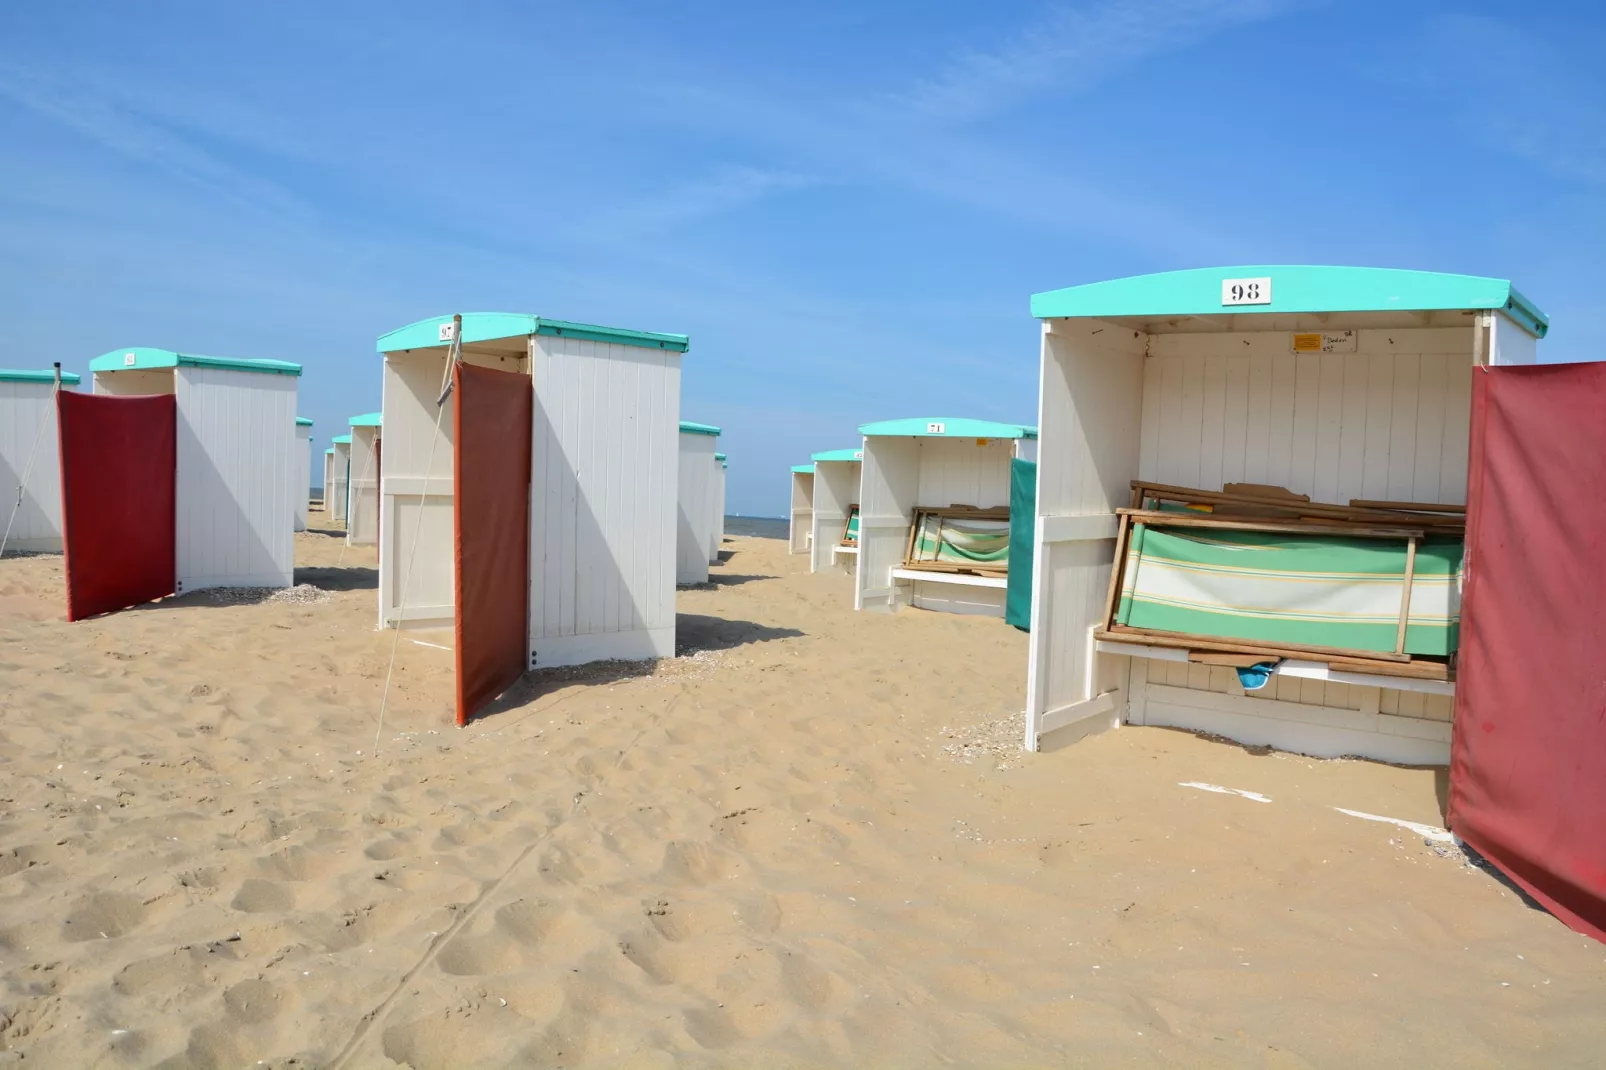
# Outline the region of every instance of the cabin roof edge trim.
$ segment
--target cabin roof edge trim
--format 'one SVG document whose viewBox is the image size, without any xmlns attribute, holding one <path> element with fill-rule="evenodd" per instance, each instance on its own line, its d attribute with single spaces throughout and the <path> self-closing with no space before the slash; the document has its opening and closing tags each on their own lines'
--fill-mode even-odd
<svg viewBox="0 0 1606 1070">
<path fill-rule="evenodd" d="M 1077 318 L 1113 319 L 1229 315 L 1458 310 L 1502 311 L 1536 338 L 1546 336 L 1550 319 L 1506 279 L 1392 268 L 1310 265 L 1253 265 L 1186 269 L 1101 281 L 1034 294 L 1031 298 L 1031 314 L 1038 319 Z M 1264 304 L 1222 304 L 1222 284 L 1228 280 L 1271 278 L 1273 298 Z"/>
<path fill-rule="evenodd" d="M 462 313 L 463 344 L 539 335 L 565 337 L 683 353 L 690 347 L 687 335 L 643 331 L 551 319 L 535 315 L 493 312 Z M 450 343 L 442 338 L 442 329 L 452 322 L 453 316 L 447 315 L 420 320 L 379 336 L 375 349 L 380 354 L 420 349 L 442 348 Z"/>
</svg>

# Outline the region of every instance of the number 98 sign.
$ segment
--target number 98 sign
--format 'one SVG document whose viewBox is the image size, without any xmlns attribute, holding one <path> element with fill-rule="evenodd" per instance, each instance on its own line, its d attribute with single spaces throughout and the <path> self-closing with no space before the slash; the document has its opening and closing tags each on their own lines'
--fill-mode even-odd
<svg viewBox="0 0 1606 1070">
<path fill-rule="evenodd" d="M 1228 279 L 1222 280 L 1221 305 L 1226 306 L 1261 305 L 1271 304 L 1272 281 L 1270 277 Z"/>
</svg>

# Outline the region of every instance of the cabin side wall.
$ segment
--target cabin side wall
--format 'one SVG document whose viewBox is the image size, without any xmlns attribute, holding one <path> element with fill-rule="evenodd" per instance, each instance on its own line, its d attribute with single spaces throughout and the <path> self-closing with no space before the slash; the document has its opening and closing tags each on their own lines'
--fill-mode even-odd
<svg viewBox="0 0 1606 1070">
<path fill-rule="evenodd" d="M 711 565 L 718 563 L 718 554 L 724 538 L 724 480 L 725 470 L 718 459 L 711 459 L 711 484 L 709 516 L 708 551 L 707 561 Z"/>
<path fill-rule="evenodd" d="M 349 443 L 335 443 L 330 466 L 332 473 L 331 481 L 326 484 L 326 502 L 332 519 L 344 524 L 348 521 L 349 502 L 350 448 Z"/>
<path fill-rule="evenodd" d="M 680 439 L 698 438 L 707 444 L 703 474 L 712 469 L 713 437 L 679 435 L 681 354 L 645 348 L 542 336 L 534 339 L 532 369 L 535 393 L 532 435 L 530 668 L 542 668 L 607 659 L 637 660 L 674 656 Z M 388 470 L 390 434 L 387 424 L 385 465 Z M 699 553 L 706 578 L 706 553 Z"/>
<path fill-rule="evenodd" d="M 987 508 L 1009 505 L 1010 462 L 1014 454 L 1016 439 L 989 439 L 980 445 L 976 439 L 931 437 L 916 439 L 919 449 L 919 476 L 916 505 L 926 507 L 964 505 Z"/>
<path fill-rule="evenodd" d="M 1473 329 L 1468 327 L 1356 331 L 1356 353 L 1291 353 L 1291 332 L 1153 335 L 1144 376 L 1143 432 L 1140 479 L 1212 490 L 1237 481 L 1279 485 L 1322 502 L 1345 503 L 1353 498 L 1459 504 L 1465 503 L 1472 366 Z"/>
<path fill-rule="evenodd" d="M 811 572 L 823 571 L 836 566 L 852 571 L 856 566 L 856 559 L 851 556 L 835 556 L 833 550 L 840 542 L 850 507 L 859 503 L 862 462 L 817 462 L 814 480 L 814 503 Z"/>
<path fill-rule="evenodd" d="M 92 380 L 92 393 L 119 396 L 150 395 L 167 395 L 175 393 L 175 369 L 167 368 L 151 369 L 147 368 L 94 373 Z"/>
<path fill-rule="evenodd" d="M 453 619 L 454 587 L 452 570 L 454 425 L 450 398 L 443 407 L 437 404 L 446 363 L 445 350 L 433 349 L 384 355 L 382 385 L 382 423 L 386 430 L 384 463 L 381 475 L 379 626 L 387 627 L 404 621 L 436 626 L 448 625 Z M 344 516 L 346 467 L 337 451 L 336 507 L 335 517 Z"/>
<path fill-rule="evenodd" d="M 180 594 L 208 587 L 287 587 L 293 583 L 293 533 L 283 513 L 301 466 L 295 428 L 298 377 L 213 368 L 179 367 L 173 376 L 177 402 L 175 510 L 177 590 Z"/>
<path fill-rule="evenodd" d="M 1060 739 L 1111 726 L 1124 710 L 1128 659 L 1094 653 L 1092 633 L 1103 613 L 1114 557 L 1116 526 L 1114 510 L 1130 502 L 1129 482 L 1138 475 L 1145 335 L 1096 321 L 1052 321 L 1044 325 L 1041 368 L 1036 532 L 1034 538 L 1034 590 L 1029 647 L 1025 747 L 1037 750 L 1045 734 L 1064 728 Z"/>
<path fill-rule="evenodd" d="M 5 544 L 7 551 L 61 552 L 62 546 L 59 446 L 53 384 L 49 382 L 0 381 L 0 496 L 0 515 L 11 521 L 10 532 Z M 63 383 L 63 390 L 73 389 L 73 385 Z"/>
<path fill-rule="evenodd" d="M 355 427 L 351 429 L 350 466 L 347 488 L 348 507 L 347 528 L 347 545 L 375 545 L 378 534 L 378 495 L 379 473 L 376 469 L 377 456 L 374 447 L 378 429 L 370 427 Z"/>
<path fill-rule="evenodd" d="M 866 438 L 863 452 L 860 491 L 860 550 L 855 587 L 855 609 L 887 611 L 907 603 L 909 591 L 896 585 L 890 573 L 905 559 L 908 533 L 920 490 L 920 439 L 877 436 Z"/>
<path fill-rule="evenodd" d="M 293 530 L 299 532 L 307 530 L 311 479 L 313 467 L 311 429 L 298 424 L 296 428 L 297 476 L 292 488 Z"/>
<path fill-rule="evenodd" d="M 789 554 L 805 553 L 809 550 L 809 535 L 812 530 L 813 499 L 815 474 L 792 472 L 789 517 Z"/>
<path fill-rule="evenodd" d="M 712 435 L 681 433 L 677 430 L 678 444 L 678 498 L 676 536 L 676 583 L 681 584 L 707 583 L 715 493 L 713 473 L 717 463 L 713 458 L 718 440 Z"/>
</svg>

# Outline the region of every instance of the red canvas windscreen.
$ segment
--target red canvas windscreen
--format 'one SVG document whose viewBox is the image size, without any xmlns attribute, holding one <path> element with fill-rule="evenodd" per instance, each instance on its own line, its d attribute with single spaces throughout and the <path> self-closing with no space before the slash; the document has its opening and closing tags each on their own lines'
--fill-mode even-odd
<svg viewBox="0 0 1606 1070">
<path fill-rule="evenodd" d="M 175 589 L 176 398 L 171 395 L 116 397 L 63 391 L 58 393 L 58 424 L 68 621 L 75 621 L 171 595 Z"/>
<path fill-rule="evenodd" d="M 533 388 L 530 376 L 459 364 L 453 370 L 454 460 L 454 557 L 457 723 L 463 724 L 522 675 L 527 664 L 529 487 L 531 471 Z"/>
<path fill-rule="evenodd" d="M 1450 777 L 1450 828 L 1571 927 L 1606 941 L 1606 528 L 1606 363 L 1478 369 L 1474 371 L 1465 582 Z"/>
</svg>

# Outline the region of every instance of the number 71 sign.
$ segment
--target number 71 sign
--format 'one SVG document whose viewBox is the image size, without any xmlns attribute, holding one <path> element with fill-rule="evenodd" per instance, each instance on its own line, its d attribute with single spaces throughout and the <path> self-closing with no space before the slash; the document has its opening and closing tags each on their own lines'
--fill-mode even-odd
<svg viewBox="0 0 1606 1070">
<path fill-rule="evenodd" d="M 1222 280 L 1221 305 L 1226 306 L 1257 305 L 1271 304 L 1272 299 L 1272 279 L 1268 277 L 1228 279 Z"/>
</svg>

